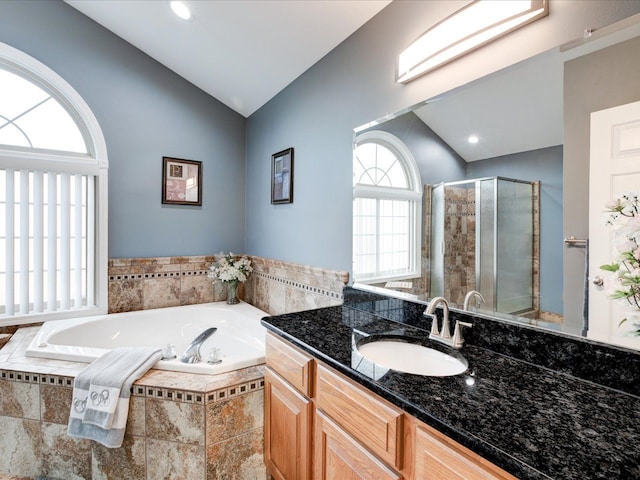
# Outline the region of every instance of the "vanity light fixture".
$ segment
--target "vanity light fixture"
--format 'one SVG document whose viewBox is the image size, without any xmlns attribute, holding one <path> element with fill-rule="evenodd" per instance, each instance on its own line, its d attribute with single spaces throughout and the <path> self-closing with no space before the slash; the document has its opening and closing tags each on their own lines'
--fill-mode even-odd
<svg viewBox="0 0 640 480">
<path fill-rule="evenodd" d="M 170 2 L 170 6 L 173 12 L 180 18 L 184 20 L 190 20 L 192 17 L 191 11 L 185 3 L 181 1 L 174 1 L 176 0 Z"/>
<path fill-rule="evenodd" d="M 437 68 L 497 38 L 538 19 L 548 15 L 548 0 L 474 0 L 469 4 L 430 28 L 399 55 L 397 67 L 397 82 L 406 83 L 419 76 Z"/>
</svg>

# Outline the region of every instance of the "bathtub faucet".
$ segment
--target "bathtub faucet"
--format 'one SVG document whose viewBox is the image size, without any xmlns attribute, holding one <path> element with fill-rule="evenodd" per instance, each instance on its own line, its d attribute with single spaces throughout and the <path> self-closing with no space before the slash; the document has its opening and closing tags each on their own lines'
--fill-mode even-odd
<svg viewBox="0 0 640 480">
<path fill-rule="evenodd" d="M 192 341 L 180 358 L 183 363 L 187 363 L 191 364 L 201 362 L 200 348 L 203 343 L 212 335 L 217 331 L 218 328 L 212 327 L 205 330 Z"/>
</svg>

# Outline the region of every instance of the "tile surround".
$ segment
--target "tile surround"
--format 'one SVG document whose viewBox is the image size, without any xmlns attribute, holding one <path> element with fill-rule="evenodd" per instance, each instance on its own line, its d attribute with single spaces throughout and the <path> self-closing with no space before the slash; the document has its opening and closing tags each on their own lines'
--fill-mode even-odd
<svg viewBox="0 0 640 480">
<path fill-rule="evenodd" d="M 35 477 L 45 475 L 53 478 L 76 479 L 168 479 L 268 478 L 262 459 L 263 445 L 262 431 L 263 413 L 264 366 L 257 366 L 218 375 L 203 375 L 151 370 L 133 385 L 125 442 L 121 448 L 109 449 L 94 442 L 69 438 L 66 433 L 74 375 L 59 375 L 61 361 L 36 359 L 38 372 L 31 372 L 23 356 L 24 350 L 36 332 L 37 328 L 20 329 L 6 347 L 12 352 L 7 360 L 0 363 L 0 429 L 5 437 L 0 448 L 0 475 Z M 221 459 L 216 455 L 228 448 L 234 454 Z M 249 472 L 238 478 L 237 471 Z M 82 365 L 76 367 L 75 374 L 81 369 Z"/>
<path fill-rule="evenodd" d="M 109 449 L 94 442 L 69 438 L 66 433 L 74 376 L 85 366 L 79 363 L 26 357 L 25 349 L 37 331 L 37 326 L 18 329 L 7 327 L 0 334 L 0 372 L 0 429 L 6 438 L 0 445 L 0 480 L 47 475 L 53 478 L 132 479 L 269 479 L 263 460 L 263 365 L 214 376 L 151 370 L 133 385 L 125 442 L 119 449 Z M 109 312 L 113 313 L 226 300 L 226 290 L 221 283 L 215 283 L 206 276 L 214 256 L 109 259 Z M 333 271 L 257 257 L 250 257 L 255 271 L 239 290 L 239 297 L 270 314 L 290 312 L 342 304 L 342 287 L 348 283 L 348 273 Z"/>
<path fill-rule="evenodd" d="M 342 290 L 349 280 L 348 272 L 336 271 L 307 266 L 258 257 L 251 257 L 253 271 L 245 285 L 244 298 L 247 302 L 273 315 L 342 304 Z"/>
<path fill-rule="evenodd" d="M 108 266 L 109 313 L 114 313 L 218 301 L 225 299 L 223 290 L 213 288 L 211 279 L 207 277 L 208 267 L 214 260 L 214 256 L 193 256 L 188 257 L 124 258 L 109 259 Z"/>
<path fill-rule="evenodd" d="M 209 266 L 214 260 L 214 256 L 195 256 L 191 257 L 170 257 L 115 259 L 109 259 L 109 312 L 113 313 L 226 300 L 226 290 L 220 282 L 213 282 L 207 275 Z M 239 289 L 239 297 L 260 309 L 271 314 L 278 314 L 340 304 L 342 300 L 342 287 L 348 283 L 348 272 L 334 271 L 259 257 L 250 256 L 254 271 Z"/>
</svg>

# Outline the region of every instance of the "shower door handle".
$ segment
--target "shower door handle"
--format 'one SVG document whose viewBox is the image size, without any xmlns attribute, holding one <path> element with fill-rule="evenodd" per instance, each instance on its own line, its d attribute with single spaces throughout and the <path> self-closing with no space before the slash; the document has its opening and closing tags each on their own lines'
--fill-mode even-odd
<svg viewBox="0 0 640 480">
<path fill-rule="evenodd" d="M 592 282 L 595 286 L 599 287 L 603 287 L 604 285 L 604 279 L 602 276 L 598 275 L 593 278 Z"/>
</svg>

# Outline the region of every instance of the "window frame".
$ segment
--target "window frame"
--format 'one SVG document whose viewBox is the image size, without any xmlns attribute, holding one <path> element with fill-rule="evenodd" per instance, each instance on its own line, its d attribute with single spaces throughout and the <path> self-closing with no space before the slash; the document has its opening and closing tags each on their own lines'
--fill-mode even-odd
<svg viewBox="0 0 640 480">
<path fill-rule="evenodd" d="M 353 149 L 353 162 L 356 162 L 356 150 L 359 145 L 366 143 L 372 143 L 380 145 L 391 151 L 399 161 L 405 173 L 408 184 L 407 188 L 388 187 L 357 184 L 354 178 L 353 187 L 353 202 L 358 198 L 367 198 L 379 200 L 405 200 L 409 202 L 409 242 L 408 249 L 410 258 L 408 270 L 399 274 L 382 275 L 377 268 L 374 275 L 361 278 L 357 276 L 355 270 L 355 254 L 352 269 L 354 282 L 368 284 L 415 278 L 421 276 L 421 250 L 422 246 L 419 223 L 422 219 L 422 182 L 418 167 L 414 157 L 410 150 L 403 141 L 391 133 L 380 130 L 371 130 L 355 135 Z M 352 231 L 352 256 L 355 248 L 354 235 Z M 352 220 L 354 217 L 354 211 L 352 207 Z M 379 256 L 380 252 L 378 250 L 375 255 Z"/>
<path fill-rule="evenodd" d="M 75 310 L 22 314 L 0 318 L 0 326 L 19 325 L 54 320 L 104 314 L 108 311 L 108 159 L 105 139 L 96 117 L 81 96 L 60 76 L 51 69 L 36 59 L 19 50 L 0 42 L 0 68 L 8 70 L 30 81 L 47 92 L 66 109 L 80 130 L 87 147 L 87 154 L 4 145 L 0 145 L 0 169 L 26 170 L 39 170 L 95 176 L 94 243 L 93 279 L 94 283 L 94 305 Z"/>
</svg>

